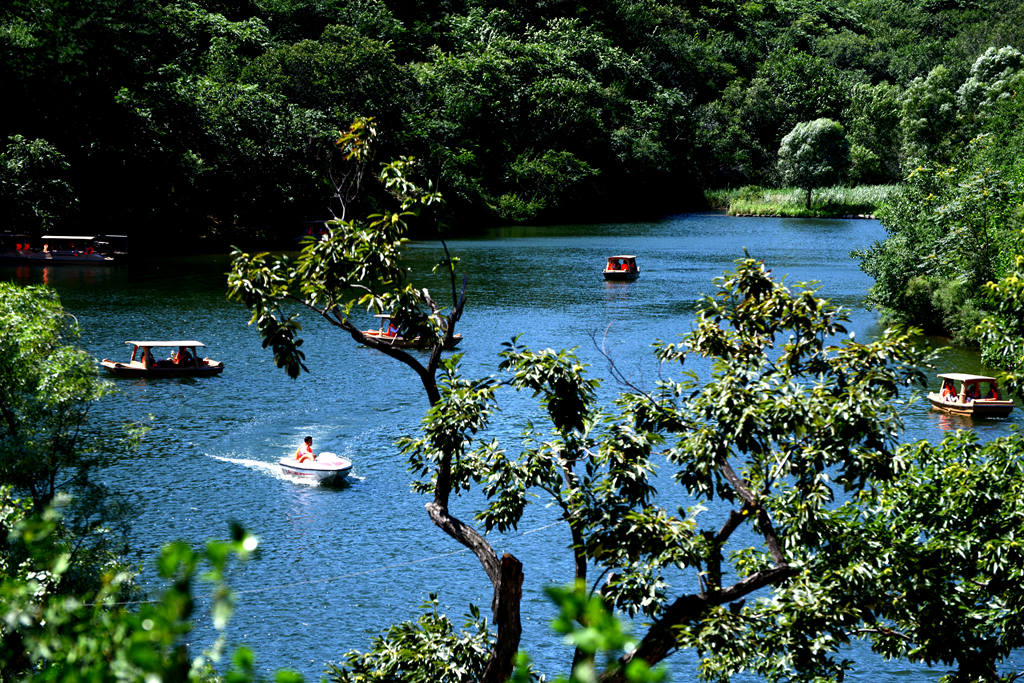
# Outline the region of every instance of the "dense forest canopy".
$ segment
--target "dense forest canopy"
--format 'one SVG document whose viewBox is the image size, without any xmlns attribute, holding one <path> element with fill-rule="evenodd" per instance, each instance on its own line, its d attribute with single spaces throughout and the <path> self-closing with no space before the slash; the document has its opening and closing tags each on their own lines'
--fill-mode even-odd
<svg viewBox="0 0 1024 683">
<path fill-rule="evenodd" d="M 952 142 L 1020 63 L 1024 8 L 1011 0 L 893 2 L 889 0 L 784 0 L 740 3 L 667 0 L 534 1 L 254 0 L 248 2 L 140 0 L 11 0 L 0 7 L 0 80 L 7 104 L 0 129 L 0 209 L 4 228 L 39 233 L 57 225 L 149 237 L 174 235 L 229 240 L 289 239 L 305 221 L 329 217 L 334 138 L 356 115 L 374 118 L 381 132 L 381 158 L 411 152 L 420 162 L 420 173 L 446 193 L 445 218 L 454 223 L 610 218 L 696 206 L 704 188 L 780 182 L 776 161 L 780 141 L 799 123 L 827 117 L 841 123 L 850 142 L 851 182 L 893 182 L 913 168 L 913 162 Z"/>
</svg>

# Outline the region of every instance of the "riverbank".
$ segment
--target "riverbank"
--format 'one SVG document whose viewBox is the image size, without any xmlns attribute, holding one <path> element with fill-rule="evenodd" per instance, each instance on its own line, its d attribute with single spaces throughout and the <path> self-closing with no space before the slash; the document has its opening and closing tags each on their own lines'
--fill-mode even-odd
<svg viewBox="0 0 1024 683">
<path fill-rule="evenodd" d="M 878 209 L 898 186 L 894 185 L 875 185 L 850 187 L 840 186 L 818 189 L 813 192 L 810 209 L 806 205 L 806 190 L 799 188 L 764 188 L 757 186 L 748 186 L 732 189 L 710 190 L 704 194 L 711 208 L 727 211 L 727 215 L 738 216 L 784 217 L 797 218 L 874 218 Z"/>
</svg>

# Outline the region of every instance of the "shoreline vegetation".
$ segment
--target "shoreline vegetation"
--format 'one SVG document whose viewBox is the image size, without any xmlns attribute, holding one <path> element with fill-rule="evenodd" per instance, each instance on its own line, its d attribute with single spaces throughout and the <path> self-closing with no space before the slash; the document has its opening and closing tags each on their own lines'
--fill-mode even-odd
<svg viewBox="0 0 1024 683">
<path fill-rule="evenodd" d="M 769 188 L 750 185 L 737 188 L 731 188 L 706 191 L 705 196 L 711 208 L 725 211 L 730 216 L 749 217 L 834 218 L 875 218 L 878 210 L 893 191 L 897 190 L 898 185 L 885 185 L 837 186 L 817 189 L 813 192 L 810 209 L 805 206 L 806 190 L 799 188 Z"/>
</svg>

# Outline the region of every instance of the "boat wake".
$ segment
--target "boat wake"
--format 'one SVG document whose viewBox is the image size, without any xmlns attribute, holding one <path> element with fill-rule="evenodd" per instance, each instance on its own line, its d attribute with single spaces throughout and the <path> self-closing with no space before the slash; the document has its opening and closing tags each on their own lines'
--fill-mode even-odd
<svg viewBox="0 0 1024 683">
<path fill-rule="evenodd" d="M 264 473 L 281 480 L 317 488 L 320 484 L 317 480 L 306 477 L 289 475 L 283 472 L 281 467 L 277 461 L 270 462 L 245 458 L 233 458 L 224 456 L 208 455 L 213 459 L 249 468 Z M 365 479 L 358 476 L 350 475 L 347 479 L 361 481 Z"/>
<path fill-rule="evenodd" d="M 318 482 L 301 477 L 288 475 L 283 472 L 280 466 L 277 462 L 270 462 L 245 458 L 234 458 L 222 456 L 211 455 L 210 457 L 220 461 L 243 466 L 269 475 L 278 479 L 314 487 L 318 486 Z"/>
</svg>

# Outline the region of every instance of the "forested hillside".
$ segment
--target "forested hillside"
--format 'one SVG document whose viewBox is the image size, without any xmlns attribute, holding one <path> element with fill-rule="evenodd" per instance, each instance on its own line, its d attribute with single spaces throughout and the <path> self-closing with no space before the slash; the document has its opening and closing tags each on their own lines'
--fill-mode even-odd
<svg viewBox="0 0 1024 683">
<path fill-rule="evenodd" d="M 956 145 L 973 135 L 978 110 L 1006 93 L 1006 71 L 1020 68 L 1018 49 L 1024 46 L 1024 9 L 1018 1 L 781 0 L 774 2 L 604 0 L 582 3 L 553 0 L 254 0 L 250 2 L 138 0 L 9 0 L 0 6 L 0 74 L 5 102 L 0 139 L 0 229 L 39 232 L 58 226 L 151 237 L 212 238 L 212 242 L 291 238 L 306 221 L 330 216 L 335 138 L 357 116 L 373 117 L 380 132 L 381 158 L 411 152 L 419 161 L 419 173 L 445 193 L 444 220 L 469 228 L 493 222 L 611 218 L 696 207 L 705 188 L 776 183 L 779 141 L 799 123 L 825 117 L 841 122 L 850 143 L 850 182 L 891 182 L 901 179 L 921 158 L 949 157 Z"/>
</svg>

